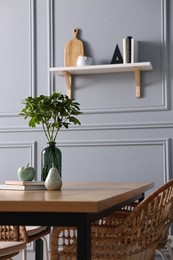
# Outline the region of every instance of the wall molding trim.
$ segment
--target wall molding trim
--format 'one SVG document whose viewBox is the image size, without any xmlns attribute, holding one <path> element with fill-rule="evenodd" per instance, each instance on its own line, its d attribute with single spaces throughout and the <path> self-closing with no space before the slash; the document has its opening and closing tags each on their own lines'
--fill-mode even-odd
<svg viewBox="0 0 173 260">
<path fill-rule="evenodd" d="M 59 141 L 58 144 L 59 147 L 95 147 L 102 146 L 100 147 L 109 146 L 156 146 L 160 145 L 162 146 L 163 154 L 163 172 L 164 182 L 166 182 L 172 178 L 171 174 L 170 163 L 171 139 L 169 138 L 160 138 L 158 139 L 136 139 L 118 140 L 114 140 L 116 139 L 110 140 L 99 140 L 75 141 L 64 141 L 66 142 Z"/>
<path fill-rule="evenodd" d="M 168 62 L 168 56 L 169 58 L 168 51 L 168 36 L 167 34 L 168 26 L 167 22 L 168 18 L 168 1 L 166 0 L 161 0 L 161 32 L 162 50 L 162 96 L 162 103 L 163 109 L 168 109 L 168 87 L 169 83 Z"/>
<path fill-rule="evenodd" d="M 36 94 L 35 77 L 35 68 L 36 70 L 35 61 L 35 54 L 36 50 L 35 39 L 35 26 L 36 28 L 35 15 L 36 15 L 35 12 L 36 12 L 35 1 L 33 0 L 29 0 L 30 7 L 29 10 L 30 24 L 29 28 L 30 42 L 30 62 L 30 73 L 29 71 L 31 82 L 30 81 L 31 91 L 31 96 L 33 96 L 33 98 Z"/>
<path fill-rule="evenodd" d="M 138 112 L 157 111 L 164 111 L 169 109 L 168 106 L 168 70 L 168 57 L 167 24 L 168 14 L 167 9 L 168 9 L 167 5 L 168 5 L 167 0 L 160 0 L 161 12 L 161 24 L 160 22 L 161 30 L 161 36 L 162 54 L 161 52 L 162 58 L 162 72 L 161 70 L 162 76 L 162 90 L 161 105 L 152 106 L 152 105 L 146 106 L 142 106 L 120 107 L 88 107 L 84 107 L 80 109 L 86 114 L 93 114 L 116 113 Z M 55 52 L 53 47 L 54 37 L 54 23 L 53 4 L 52 0 L 47 0 L 48 6 L 48 20 L 47 18 L 48 23 L 47 28 L 48 26 L 48 51 L 47 49 L 48 55 L 48 74 L 49 82 L 48 93 L 51 93 L 54 89 L 55 91 L 54 82 L 54 76 L 49 70 L 49 66 L 53 67 L 54 65 L 54 52 Z"/>
<path fill-rule="evenodd" d="M 29 2 L 29 6 L 28 10 L 29 14 L 29 72 L 29 76 L 30 82 L 29 81 L 30 90 L 29 88 L 30 94 L 31 96 L 35 96 L 36 92 L 35 79 L 35 25 L 35 1 L 33 0 L 28 0 Z M 0 112 L 0 117 L 18 117 L 19 115 L 19 111 L 10 111 L 6 112 Z"/>
<path fill-rule="evenodd" d="M 166 129 L 173 128 L 173 122 L 169 121 L 167 122 L 159 122 L 155 123 L 151 122 L 139 123 L 134 123 L 114 124 L 83 124 L 79 126 L 69 126 L 69 128 L 67 129 L 63 128 L 59 131 L 93 131 L 98 130 L 96 131 L 107 130 L 117 130 L 136 129 Z M 41 126 L 39 126 L 35 128 L 31 128 L 27 126 L 10 126 L 8 127 L 0 127 L 0 133 L 22 132 L 43 132 L 43 130 Z"/>
<path fill-rule="evenodd" d="M 29 164 L 33 166 L 35 169 L 36 167 L 36 143 L 37 145 L 36 141 L 28 142 L 27 140 L 26 142 L 22 141 L 23 142 L 0 142 L 0 149 L 5 149 L 3 148 L 9 149 L 20 148 L 24 148 L 29 149 L 30 157 L 29 159 L 28 157 L 28 160 Z"/>
<path fill-rule="evenodd" d="M 48 95 L 52 95 L 50 94 L 53 93 L 54 89 L 54 77 L 53 73 L 50 73 L 49 68 L 54 66 L 54 14 L 53 10 L 54 10 L 53 0 L 47 0 L 47 59 L 48 63 L 47 63 L 48 87 Z"/>
</svg>

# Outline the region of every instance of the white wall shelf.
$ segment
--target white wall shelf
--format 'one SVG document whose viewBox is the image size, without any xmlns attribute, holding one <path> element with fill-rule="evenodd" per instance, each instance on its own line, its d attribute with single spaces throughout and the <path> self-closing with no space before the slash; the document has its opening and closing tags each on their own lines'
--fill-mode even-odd
<svg viewBox="0 0 173 260">
<path fill-rule="evenodd" d="M 89 66 L 73 67 L 56 67 L 50 68 L 50 72 L 52 72 L 59 76 L 64 76 L 66 81 L 67 89 L 67 94 L 70 98 L 71 96 L 72 82 L 72 75 L 76 75 L 97 74 L 117 73 L 122 72 L 134 72 L 136 85 L 136 97 L 139 98 L 141 97 L 140 88 L 141 90 L 140 81 L 140 71 L 148 71 L 153 69 L 152 64 L 149 62 L 139 62 L 137 63 L 117 64 L 96 65 Z"/>
</svg>

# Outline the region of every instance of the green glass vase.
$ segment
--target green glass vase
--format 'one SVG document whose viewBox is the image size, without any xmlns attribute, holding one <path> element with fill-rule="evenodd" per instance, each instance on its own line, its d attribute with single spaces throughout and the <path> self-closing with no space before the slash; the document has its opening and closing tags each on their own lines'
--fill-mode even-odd
<svg viewBox="0 0 173 260">
<path fill-rule="evenodd" d="M 50 169 L 51 167 L 52 169 L 52 163 L 54 164 L 54 168 L 55 166 L 58 170 L 60 177 L 62 177 L 61 174 L 61 166 L 62 156 L 61 151 L 60 149 L 56 147 L 56 142 L 49 142 L 47 147 L 42 151 L 41 156 L 41 180 L 44 181 L 45 181 L 46 178 Z"/>
</svg>

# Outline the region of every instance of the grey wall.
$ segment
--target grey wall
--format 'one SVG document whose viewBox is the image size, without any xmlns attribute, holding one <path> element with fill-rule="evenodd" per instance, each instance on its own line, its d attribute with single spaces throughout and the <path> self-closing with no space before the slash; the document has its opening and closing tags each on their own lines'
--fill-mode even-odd
<svg viewBox="0 0 173 260">
<path fill-rule="evenodd" d="M 54 91 L 66 92 L 65 78 L 56 76 L 49 72 L 49 67 L 63 67 L 64 48 L 67 41 L 73 38 L 73 28 L 80 28 L 79 36 L 85 43 L 85 54 L 93 56 L 94 64 L 103 64 L 110 63 L 116 44 L 122 49 L 122 39 L 128 35 L 132 35 L 139 43 L 139 62 L 150 61 L 154 70 L 141 73 L 141 98 L 136 100 L 135 93 L 134 73 L 122 73 L 95 75 L 79 76 L 73 78 L 73 97 L 80 103 L 83 114 L 80 118 L 82 125 L 65 130 L 61 130 L 57 139 L 57 144 L 62 151 L 63 157 L 63 181 L 154 181 L 156 187 L 172 178 L 172 163 L 173 113 L 172 109 L 173 65 L 173 34 L 172 30 L 173 18 L 173 2 L 169 0 L 87 0 L 35 0 L 0 0 L 0 106 L 0 147 L 1 169 L 0 182 L 17 179 L 17 169 L 29 162 L 37 170 L 37 179 L 40 180 L 40 152 L 47 145 L 46 140 L 41 128 L 33 129 L 28 128 L 26 121 L 18 115 L 22 107 L 21 100 L 30 95 L 34 96 L 42 94 L 48 95 Z"/>
</svg>

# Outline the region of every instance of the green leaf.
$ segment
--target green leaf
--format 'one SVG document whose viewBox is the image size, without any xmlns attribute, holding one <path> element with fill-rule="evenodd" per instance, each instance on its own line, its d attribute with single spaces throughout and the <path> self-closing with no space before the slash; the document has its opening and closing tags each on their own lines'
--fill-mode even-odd
<svg viewBox="0 0 173 260">
<path fill-rule="evenodd" d="M 49 96 L 41 95 L 34 98 L 30 96 L 21 101 L 23 105 L 24 103 L 24 107 L 18 115 L 24 116 L 24 119 L 30 118 L 28 123 L 29 127 L 35 127 L 38 125 L 42 124 L 46 137 L 48 141 L 55 140 L 57 134 L 61 127 L 68 128 L 70 124 L 79 125 L 81 124 L 79 120 L 76 116 L 83 114 L 80 110 L 80 104 L 73 99 L 71 99 L 66 95 L 56 92 Z"/>
</svg>

